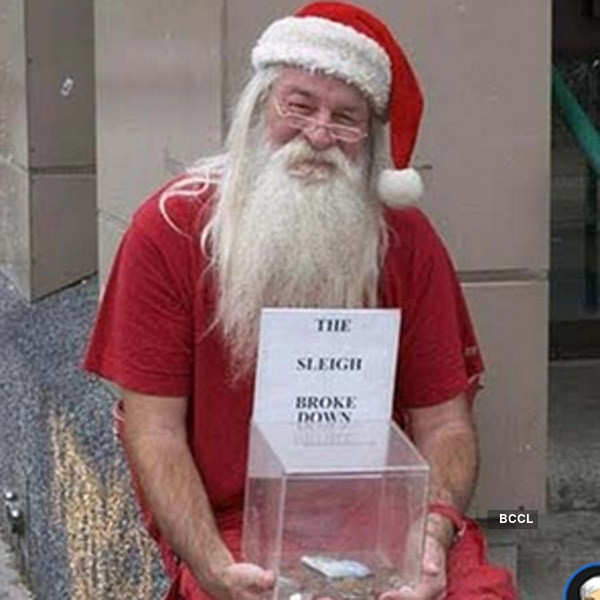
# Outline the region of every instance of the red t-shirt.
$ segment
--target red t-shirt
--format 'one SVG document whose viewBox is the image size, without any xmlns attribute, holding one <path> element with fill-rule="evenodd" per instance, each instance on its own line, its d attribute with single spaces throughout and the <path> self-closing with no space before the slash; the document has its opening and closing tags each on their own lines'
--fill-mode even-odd
<svg viewBox="0 0 600 600">
<path fill-rule="evenodd" d="M 249 422 L 252 410 L 253 380 L 231 384 L 226 351 L 219 328 L 208 329 L 215 310 L 215 280 L 206 270 L 207 260 L 200 247 L 200 234 L 209 209 L 208 192 L 197 198 L 174 196 L 167 203 L 169 217 L 180 231 L 175 230 L 159 212 L 160 189 L 137 210 L 116 255 L 85 358 L 85 368 L 125 388 L 150 395 L 185 396 L 190 399 L 188 418 L 191 449 L 221 528 L 239 527 L 245 480 Z M 482 362 L 460 286 L 446 250 L 425 215 L 418 209 L 386 210 L 385 217 L 390 230 L 389 245 L 380 280 L 380 306 L 402 308 L 402 323 L 393 416 L 401 423 L 404 408 L 432 405 L 448 400 L 467 390 L 482 369 Z"/>
</svg>

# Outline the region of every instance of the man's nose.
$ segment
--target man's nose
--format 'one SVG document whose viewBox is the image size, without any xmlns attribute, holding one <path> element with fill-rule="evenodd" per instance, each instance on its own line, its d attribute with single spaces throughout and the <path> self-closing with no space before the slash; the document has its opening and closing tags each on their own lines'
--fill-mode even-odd
<svg viewBox="0 0 600 600">
<path fill-rule="evenodd" d="M 335 145 L 336 141 L 333 137 L 328 127 L 322 123 L 313 123 L 302 132 L 304 136 L 313 149 L 318 150 L 325 150 L 334 145 Z"/>
</svg>

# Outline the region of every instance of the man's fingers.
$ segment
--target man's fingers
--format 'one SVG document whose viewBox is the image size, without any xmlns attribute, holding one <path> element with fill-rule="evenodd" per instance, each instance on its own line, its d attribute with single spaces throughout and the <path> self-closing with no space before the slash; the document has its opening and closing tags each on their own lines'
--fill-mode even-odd
<svg viewBox="0 0 600 600">
<path fill-rule="evenodd" d="M 263 596 L 262 593 L 257 593 L 247 591 L 249 592 L 238 592 L 234 598 L 239 598 L 239 600 L 261 600 Z"/>
<path fill-rule="evenodd" d="M 404 593 L 397 591 L 393 592 L 386 592 L 384 595 L 380 596 L 379 600 L 420 600 L 420 597 L 416 596 L 413 591 Z"/>
<path fill-rule="evenodd" d="M 273 572 L 260 569 L 261 573 L 256 574 L 256 581 L 255 585 L 265 590 L 273 587 L 275 582 L 275 577 Z"/>
<path fill-rule="evenodd" d="M 379 600 L 413 600 L 420 599 L 421 597 L 419 590 L 421 586 L 415 589 L 411 588 L 407 586 L 404 586 L 397 590 L 387 592 L 382 595 Z"/>
<path fill-rule="evenodd" d="M 423 574 L 427 576 L 439 576 L 445 568 L 445 550 L 437 539 L 428 535 L 425 542 L 425 548 L 422 565 L 423 565 Z"/>
<path fill-rule="evenodd" d="M 440 582 L 426 581 L 420 584 L 415 588 L 404 586 L 397 590 L 391 590 L 384 593 L 380 596 L 378 600 L 443 600 L 445 597 L 445 585 L 440 585 Z"/>
<path fill-rule="evenodd" d="M 424 562 L 423 567 L 423 572 L 424 574 L 433 576 L 437 575 L 441 572 L 442 568 L 441 562 L 434 559 L 429 559 Z"/>
<path fill-rule="evenodd" d="M 248 563 L 236 563 L 227 568 L 227 577 L 230 582 L 230 588 L 239 589 L 241 593 L 259 593 L 271 589 L 274 584 L 275 579 L 273 571 L 267 571 L 256 565 Z"/>
<path fill-rule="evenodd" d="M 384 593 L 383 595 L 379 597 L 379 600 L 443 600 L 445 597 L 445 591 L 443 591 L 438 594 L 429 591 L 409 590 L 404 592 L 399 590 Z"/>
<path fill-rule="evenodd" d="M 445 570 L 445 550 L 438 540 L 427 535 L 425 546 L 424 555 L 422 561 L 422 577 L 419 585 L 415 588 L 405 586 L 397 590 L 391 590 L 384 593 L 380 596 L 379 600 L 443 600 L 445 597 L 446 581 Z"/>
</svg>

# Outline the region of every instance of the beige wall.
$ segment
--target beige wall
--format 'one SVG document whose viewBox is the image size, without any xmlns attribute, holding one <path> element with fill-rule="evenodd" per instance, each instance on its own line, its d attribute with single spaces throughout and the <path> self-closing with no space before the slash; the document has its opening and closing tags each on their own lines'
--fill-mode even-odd
<svg viewBox="0 0 600 600">
<path fill-rule="evenodd" d="M 481 480 L 473 510 L 482 515 L 490 508 L 545 508 L 547 297 L 548 241 L 550 4 L 545 0 L 498 2 L 491 0 L 454 0 L 450 2 L 365 0 L 363 4 L 379 13 L 397 34 L 420 74 L 427 97 L 425 121 L 414 162 L 433 166 L 426 174 L 427 191 L 422 203 L 449 245 L 463 280 L 488 364 L 486 387 L 477 408 L 483 459 Z M 232 103 L 247 73 L 249 51 L 258 34 L 270 20 L 291 12 L 298 2 L 281 0 L 275 6 L 268 0 L 191 0 L 139 2 L 96 4 L 96 65 L 98 81 L 98 164 L 100 223 L 101 273 L 105 276 L 118 239 L 134 207 L 179 164 L 216 149 L 223 134 L 224 108 Z"/>
<path fill-rule="evenodd" d="M 28 151 L 27 112 L 25 36 L 25 14 L 23 2 L 11 0 L 3 7 L 3 19 L 0 19 L 0 56 L 5 58 L 0 63 L 0 268 L 22 289 L 29 289 L 29 237 L 28 233 L 29 213 L 29 205 L 26 200 L 29 194 L 28 167 L 29 161 Z"/>
<path fill-rule="evenodd" d="M 36 299 L 95 272 L 97 260 L 97 246 L 95 220 L 95 180 L 93 23 L 92 0 L 63 0 L 59 3 L 47 3 L 30 0 L 5 0 L 2 4 L 0 22 L 0 269 L 12 279 L 28 299 Z"/>
<path fill-rule="evenodd" d="M 221 144 L 224 62 L 222 58 L 223 3 L 215 0 L 141 0 L 128 2 L 95 2 L 97 109 L 98 188 L 100 276 L 103 281 L 110 265 L 116 244 L 132 213 L 146 195 L 197 157 L 217 150 Z"/>
</svg>

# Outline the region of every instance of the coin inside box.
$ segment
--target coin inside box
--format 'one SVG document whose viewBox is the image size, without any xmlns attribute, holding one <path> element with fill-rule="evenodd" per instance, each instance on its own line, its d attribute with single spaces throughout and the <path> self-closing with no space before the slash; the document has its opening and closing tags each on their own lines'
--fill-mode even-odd
<svg viewBox="0 0 600 600">
<path fill-rule="evenodd" d="M 335 423 L 304 424 L 253 421 L 251 430 L 242 545 L 245 560 L 274 571 L 277 576 L 273 599 L 306 600 L 324 597 L 342 600 L 375 598 L 383 591 L 404 585 L 417 586 L 420 574 L 430 468 L 404 433 L 391 421 L 365 421 L 345 424 Z"/>
</svg>

